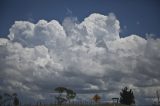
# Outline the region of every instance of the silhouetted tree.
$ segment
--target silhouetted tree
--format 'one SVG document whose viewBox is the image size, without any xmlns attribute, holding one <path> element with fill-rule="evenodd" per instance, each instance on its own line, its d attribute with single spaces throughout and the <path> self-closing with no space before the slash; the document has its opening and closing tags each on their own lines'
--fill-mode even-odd
<svg viewBox="0 0 160 106">
<path fill-rule="evenodd" d="M 58 96 L 55 96 L 55 98 L 57 100 L 58 104 L 60 104 L 61 105 L 63 102 L 66 102 L 68 100 L 70 102 L 71 99 L 74 99 L 76 95 L 76 93 L 72 90 L 71 89 L 68 89 L 64 87 L 57 87 L 57 88 L 55 88 L 55 90 L 57 92 L 60 94 Z M 64 93 L 65 93 L 65 94 Z M 64 95 L 63 94 L 64 94 Z"/>
<path fill-rule="evenodd" d="M 15 106 L 19 106 L 19 100 L 16 93 L 14 93 L 13 96 L 13 105 Z"/>
<path fill-rule="evenodd" d="M 97 103 L 101 98 L 97 93 L 96 95 L 94 95 L 92 99 Z"/>
<path fill-rule="evenodd" d="M 122 91 L 120 93 L 120 103 L 123 104 L 129 105 L 134 104 L 135 104 L 134 94 L 133 93 L 132 89 L 129 90 L 126 86 L 123 90 L 122 88 Z"/>
<path fill-rule="evenodd" d="M 70 100 L 75 98 L 76 97 L 76 93 L 72 90 L 71 89 L 67 89 L 66 91 L 67 93 L 66 97 L 69 102 L 70 102 Z"/>
<path fill-rule="evenodd" d="M 2 102 L 3 98 L 1 94 L 0 96 L 0 106 L 2 106 Z"/>
<path fill-rule="evenodd" d="M 65 91 L 68 89 L 64 87 L 58 87 L 54 89 L 56 90 L 54 91 L 57 91 L 60 95 Z"/>
<path fill-rule="evenodd" d="M 19 100 L 16 93 L 11 94 L 7 93 L 4 93 L 4 96 L 0 96 L 0 105 L 3 106 L 1 105 L 6 105 L 6 104 L 11 106 L 13 103 L 14 106 L 18 106 L 19 104 Z"/>
<path fill-rule="evenodd" d="M 4 96 L 3 103 L 1 103 L 7 105 L 5 104 L 10 105 L 12 104 L 13 96 L 13 95 L 8 93 L 4 93 Z"/>
<path fill-rule="evenodd" d="M 59 95 L 57 96 L 55 96 L 55 98 L 60 106 L 64 101 L 65 103 L 66 99 L 62 94 L 68 89 L 64 87 L 58 87 L 54 89 L 56 90 L 55 91 L 59 93 Z"/>
</svg>

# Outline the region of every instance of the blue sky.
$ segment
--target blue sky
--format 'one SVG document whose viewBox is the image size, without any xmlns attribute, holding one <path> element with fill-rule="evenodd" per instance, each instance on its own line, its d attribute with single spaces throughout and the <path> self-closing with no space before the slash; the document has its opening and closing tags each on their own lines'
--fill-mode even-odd
<svg viewBox="0 0 160 106">
<path fill-rule="evenodd" d="M 159 31 L 160 25 L 160 0 L 0 0 L 0 79 L 0 91 L 12 93 L 16 91 L 21 98 L 21 100 L 28 100 L 53 100 L 48 92 L 54 93 L 54 87 L 61 86 L 70 88 L 80 92 L 76 93 L 83 93 L 82 90 L 90 90 L 101 94 L 103 100 L 109 101 L 114 97 L 119 97 L 120 90 L 126 86 L 134 90 L 136 100 L 136 104 L 141 103 L 151 104 L 153 100 L 147 98 L 155 96 L 155 91 L 160 89 L 160 29 Z M 90 94 L 86 94 L 85 98 L 81 95 L 77 94 L 77 98 L 89 100 L 93 95 L 92 92 Z M 155 35 L 155 38 L 149 37 L 145 38 L 147 33 Z M 79 22 L 75 21 L 73 17 L 77 18 Z M 107 90 L 107 94 L 100 93 Z"/>
<path fill-rule="evenodd" d="M 122 36 L 127 36 L 134 33 L 144 37 L 147 33 L 155 34 L 156 38 L 160 36 L 160 29 L 159 31 L 160 25 L 160 12 L 159 14 L 160 8 L 160 1 L 158 0 L 0 0 L 0 15 L 1 13 L 0 22 L 0 36 L 3 37 L 7 36 L 9 32 L 9 28 L 13 25 L 14 21 L 19 20 L 27 20 L 31 21 L 35 23 L 39 20 L 42 19 L 49 20 L 47 21 L 54 19 L 59 20 L 61 23 L 65 17 L 69 16 L 73 16 L 77 17 L 79 21 L 81 21 L 86 17 L 92 13 L 97 12 L 95 13 L 100 13 L 106 15 L 111 12 L 114 13 L 120 22 L 121 30 L 122 30 L 120 34 Z"/>
</svg>

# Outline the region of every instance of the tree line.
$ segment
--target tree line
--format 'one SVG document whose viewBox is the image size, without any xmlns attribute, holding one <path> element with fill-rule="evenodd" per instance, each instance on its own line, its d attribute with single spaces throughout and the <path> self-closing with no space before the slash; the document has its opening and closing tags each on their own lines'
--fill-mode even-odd
<svg viewBox="0 0 160 106">
<path fill-rule="evenodd" d="M 57 95 L 59 96 L 55 96 L 55 98 L 57 101 L 57 103 L 61 105 L 63 103 L 69 101 L 70 103 L 70 100 L 75 98 L 76 96 L 76 92 L 73 91 L 73 90 L 63 87 L 58 87 L 54 89 L 56 90 L 55 91 L 60 94 Z M 135 104 L 135 100 L 134 95 L 132 89 L 130 89 L 127 87 L 126 87 L 122 89 L 120 93 L 120 101 L 118 101 L 122 104 L 124 104 L 128 105 Z M 96 103 L 100 101 L 101 97 L 97 94 L 93 96 L 92 99 L 92 101 L 93 99 Z"/>
<path fill-rule="evenodd" d="M 58 87 L 53 90 L 58 93 L 57 94 L 55 97 L 55 101 L 56 99 L 57 104 L 61 105 L 66 102 L 67 102 L 71 103 L 69 102 L 76 97 L 76 92 L 71 89 L 63 87 Z M 135 104 L 135 100 L 134 95 L 132 89 L 130 89 L 127 87 L 126 87 L 122 89 L 120 93 L 120 98 L 119 102 L 122 104 L 128 105 Z M 19 106 L 20 103 L 18 97 L 16 93 L 11 94 L 5 93 L 2 95 L 0 95 L 0 106 L 4 106 L 6 104 L 9 106 Z M 95 102 L 96 103 L 100 102 L 101 97 L 97 94 L 95 94 L 92 98 L 93 102 L 94 100 Z"/>
<path fill-rule="evenodd" d="M 0 106 L 7 105 L 8 106 L 12 106 L 10 105 L 15 106 L 19 106 L 19 100 L 17 96 L 17 93 L 9 94 L 10 93 L 5 93 L 2 95 L 0 95 Z"/>
</svg>

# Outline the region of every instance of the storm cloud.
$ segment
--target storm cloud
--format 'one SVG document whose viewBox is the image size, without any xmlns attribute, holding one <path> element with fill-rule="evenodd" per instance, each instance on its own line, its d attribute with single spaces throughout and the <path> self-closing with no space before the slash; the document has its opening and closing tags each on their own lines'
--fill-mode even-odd
<svg viewBox="0 0 160 106">
<path fill-rule="evenodd" d="M 160 38 L 143 38 L 137 35 L 131 35 L 123 38 L 119 36 L 120 28 L 120 22 L 116 18 L 114 14 L 110 14 L 107 16 L 95 13 L 87 17 L 80 23 L 76 18 L 70 17 L 65 18 L 62 24 L 55 20 L 48 22 L 45 20 L 39 20 L 36 24 L 26 21 L 16 21 L 9 30 L 8 38 L 0 38 L 0 90 L 3 92 L 18 92 L 28 98 L 41 99 L 48 99 L 45 93 L 49 93 L 53 92 L 54 88 L 58 86 L 64 86 L 79 91 L 87 90 L 91 91 L 106 92 L 106 94 L 101 94 L 108 100 L 113 97 L 119 97 L 119 92 L 123 87 L 127 86 L 134 90 L 136 101 L 143 100 L 145 101 L 146 97 L 154 96 L 155 90 L 160 89 Z"/>
</svg>

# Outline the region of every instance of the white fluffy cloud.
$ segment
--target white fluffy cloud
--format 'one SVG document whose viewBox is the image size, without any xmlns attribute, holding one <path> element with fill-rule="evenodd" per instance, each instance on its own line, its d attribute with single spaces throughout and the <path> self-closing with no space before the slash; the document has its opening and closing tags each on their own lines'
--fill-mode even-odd
<svg viewBox="0 0 160 106">
<path fill-rule="evenodd" d="M 131 35 L 120 39 L 119 33 L 120 27 L 119 22 L 113 14 L 106 16 L 95 13 L 85 18 L 83 22 L 79 23 L 76 18 L 66 18 L 62 24 L 55 20 L 49 22 L 42 20 L 35 24 L 27 21 L 16 21 L 14 25 L 10 28 L 10 32 L 8 38 L 10 39 L 0 38 L 0 86 L 0 91 L 18 92 L 28 98 L 46 99 L 48 97 L 45 93 L 52 92 L 55 87 L 60 86 L 65 86 L 77 90 L 107 90 L 106 94 L 102 95 L 108 99 L 119 95 L 120 90 L 127 85 L 134 90 L 137 100 L 145 100 L 149 96 L 153 96 L 156 90 L 160 88 L 160 50 L 160 39 L 145 39 L 137 35 Z"/>
</svg>

